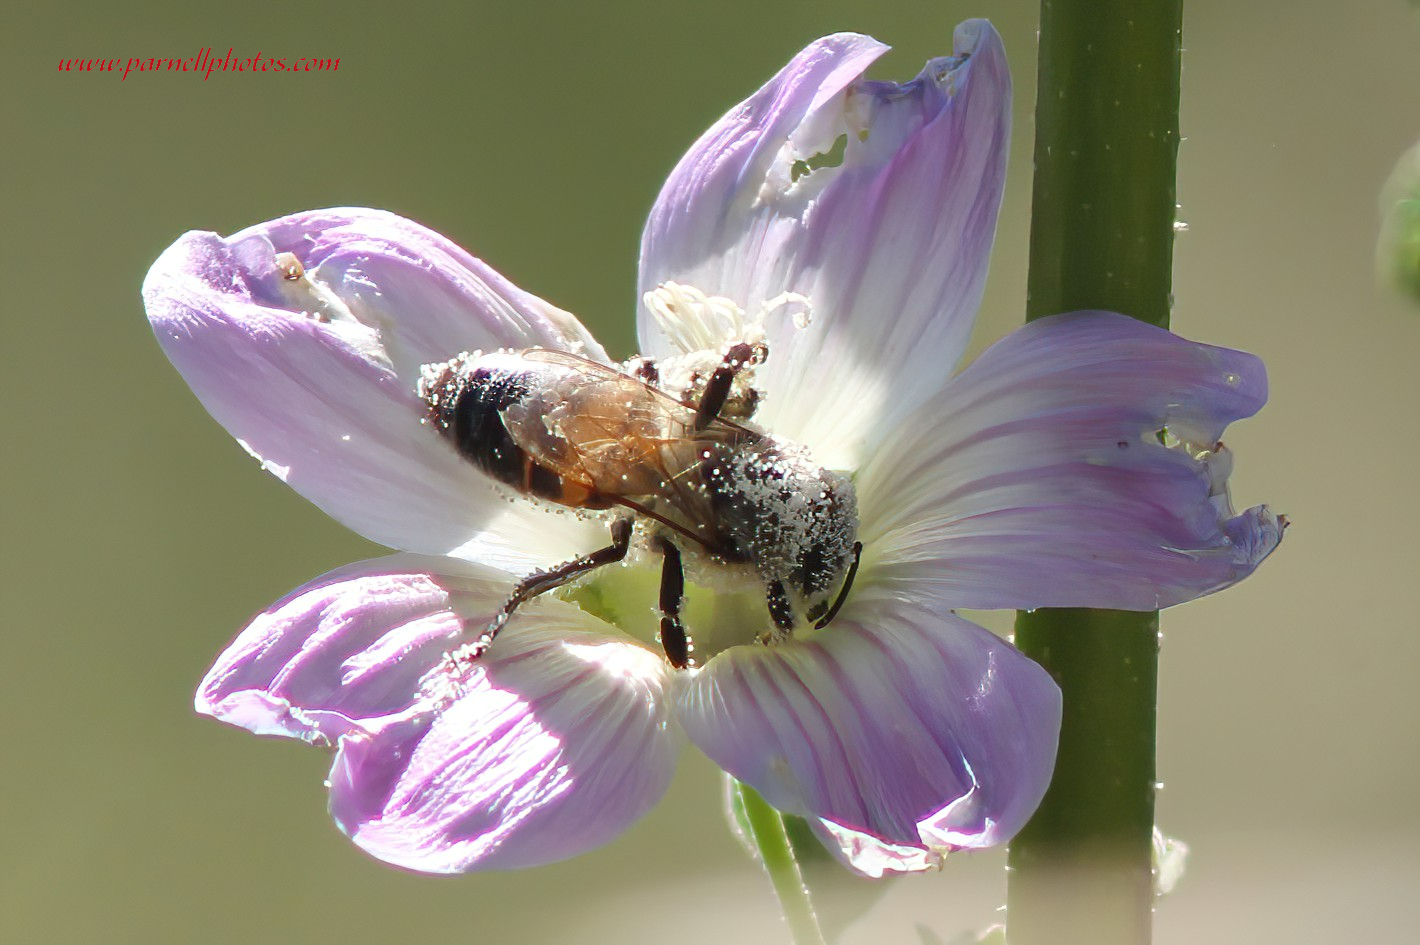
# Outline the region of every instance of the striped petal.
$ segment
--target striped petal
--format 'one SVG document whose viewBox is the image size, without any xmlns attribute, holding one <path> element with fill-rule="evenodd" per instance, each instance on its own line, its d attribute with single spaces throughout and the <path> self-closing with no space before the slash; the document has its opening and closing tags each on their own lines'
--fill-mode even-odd
<svg viewBox="0 0 1420 945">
<path fill-rule="evenodd" d="M 1052 771 L 1060 716 L 1060 692 L 1046 673 L 999 638 L 952 614 L 868 590 L 828 628 L 770 647 L 736 647 L 719 654 L 684 687 L 678 698 L 679 719 L 690 739 L 727 772 L 755 788 L 775 807 L 895 846 L 899 863 L 913 860 L 906 848 L 930 853 L 1004 843 L 1024 824 L 1044 793 Z"/>
<path fill-rule="evenodd" d="M 465 629 L 482 630 L 509 593 L 512 583 L 499 572 L 453 559 L 405 554 L 365 561 L 334 570 L 300 587 L 254 619 L 218 659 L 201 684 L 196 699 L 197 711 L 263 735 L 275 735 L 326 743 L 412 709 L 419 703 L 423 677 L 464 638 Z"/>
<path fill-rule="evenodd" d="M 308 584 L 256 619 L 221 657 L 198 691 L 197 710 L 260 734 L 293 737 L 338 748 L 330 779 L 332 815 L 354 841 L 379 859 L 414 870 L 439 873 L 539 865 L 583 852 L 612 839 L 653 806 L 667 787 L 679 745 L 665 694 L 668 671 L 662 658 L 566 604 L 543 599 L 524 606 L 484 657 L 467 666 L 447 656 L 485 627 L 511 587 L 500 573 L 450 558 L 398 555 L 345 567 Z"/>
<path fill-rule="evenodd" d="M 1254 414 L 1266 400 L 1266 376 L 1260 360 L 1241 352 L 1193 343 L 1165 331 L 1113 313 L 1081 312 L 1047 318 L 1021 328 L 986 351 L 894 433 L 857 478 L 864 541 L 877 561 L 876 577 L 917 593 L 933 593 L 947 606 L 983 609 L 1081 606 L 1151 611 L 1224 588 L 1244 578 L 1279 542 L 1285 522 L 1263 505 L 1235 515 L 1226 483 L 1233 459 L 1218 440 L 1228 423 Z"/>
<path fill-rule="evenodd" d="M 375 732 L 344 738 L 330 777 L 332 816 L 360 847 L 382 860 L 418 871 L 447 873 L 532 867 L 574 856 L 612 840 L 654 806 L 669 785 L 679 744 L 671 723 L 665 661 L 644 648 L 587 629 L 592 620 L 565 606 L 561 615 L 543 614 L 536 625 L 508 631 L 451 691 L 447 705 L 389 721 Z"/>
<path fill-rule="evenodd" d="M 149 271 L 143 290 L 150 319 L 164 350 L 211 414 L 264 466 L 331 515 L 369 539 L 402 550 L 442 554 L 456 551 L 520 573 L 575 553 L 587 546 L 580 523 L 508 504 L 489 482 L 422 421 L 425 407 L 415 393 L 420 362 L 442 360 L 467 348 L 541 344 L 603 355 L 574 319 L 516 289 L 446 240 L 408 221 L 378 211 L 336 210 L 297 215 L 247 230 L 226 240 L 212 233 L 190 232 L 165 252 Z"/>
</svg>

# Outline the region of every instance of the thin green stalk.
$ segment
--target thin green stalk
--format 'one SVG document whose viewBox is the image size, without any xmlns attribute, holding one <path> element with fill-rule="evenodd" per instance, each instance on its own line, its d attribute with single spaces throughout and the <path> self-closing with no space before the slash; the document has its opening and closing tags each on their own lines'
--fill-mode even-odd
<svg viewBox="0 0 1420 945">
<path fill-rule="evenodd" d="M 761 862 L 770 879 L 791 933 L 795 945 L 825 945 L 825 941 L 792 848 L 782 815 L 749 786 L 736 782 L 733 789 L 739 810 L 735 812 L 756 848 Z"/>
<path fill-rule="evenodd" d="M 1042 0 L 1027 320 L 1078 309 L 1110 309 L 1168 327 L 1175 204 L 1182 0 Z M 1158 614 L 1064 609 L 1021 613 L 1016 624 L 1016 645 L 1050 671 L 1063 690 L 1064 710 L 1059 754 L 1052 784 L 1039 810 L 1009 850 L 1008 937 L 1012 945 L 1142 945 L 1150 941 L 1153 896 L 1151 846 L 1153 824 Z"/>
</svg>

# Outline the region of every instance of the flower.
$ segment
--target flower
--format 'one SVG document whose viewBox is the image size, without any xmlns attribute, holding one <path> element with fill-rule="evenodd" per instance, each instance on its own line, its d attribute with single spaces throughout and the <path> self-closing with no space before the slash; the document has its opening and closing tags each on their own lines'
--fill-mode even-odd
<svg viewBox="0 0 1420 945">
<path fill-rule="evenodd" d="M 691 591 L 685 615 L 702 663 L 675 670 L 654 645 L 655 573 L 648 560 L 594 572 L 584 586 L 524 603 L 486 653 L 469 659 L 467 647 L 498 613 L 517 579 L 607 544 L 605 519 L 550 512 L 484 477 L 426 419 L 427 369 L 469 351 L 542 346 L 612 363 L 575 317 L 526 293 L 439 235 L 386 212 L 344 209 L 294 214 L 226 237 L 189 232 L 155 262 L 143 288 L 150 319 L 167 354 L 209 410 L 264 467 L 354 530 L 401 553 L 341 568 L 303 586 L 254 619 L 201 682 L 197 710 L 251 730 L 335 747 L 329 806 L 338 826 L 377 858 L 431 873 L 531 866 L 571 856 L 613 839 L 662 796 L 683 736 L 781 810 L 804 816 L 860 871 L 922 869 L 948 850 L 1003 843 L 1026 822 L 1050 780 L 1060 715 L 1060 692 L 1041 668 L 952 609 L 1075 606 L 1156 609 L 1225 587 L 1244 577 L 1278 544 L 1282 523 L 1263 507 L 1233 514 L 1221 430 L 1264 404 L 1265 374 L 1253 356 L 1190 342 L 1116 314 L 1083 311 L 1037 321 L 1007 336 L 954 376 L 982 290 L 1005 170 L 1011 86 L 999 37 L 986 22 L 958 26 L 954 51 L 904 85 L 863 80 L 862 72 L 886 47 L 861 34 L 818 39 L 702 137 L 676 167 L 653 208 L 642 242 L 638 323 L 643 355 L 681 373 L 673 392 L 738 338 L 770 352 L 735 391 L 755 423 L 850 477 L 857 496 L 862 569 L 834 623 L 770 644 L 762 587 L 742 593 L 729 569 L 701 562 L 712 591 Z"/>
</svg>

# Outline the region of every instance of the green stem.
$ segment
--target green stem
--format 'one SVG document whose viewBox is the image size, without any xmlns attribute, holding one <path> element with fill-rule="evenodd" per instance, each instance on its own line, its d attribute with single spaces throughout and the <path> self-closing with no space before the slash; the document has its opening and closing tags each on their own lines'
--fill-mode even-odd
<svg viewBox="0 0 1420 945">
<path fill-rule="evenodd" d="M 1168 327 L 1174 230 L 1182 0 L 1042 0 L 1027 320 L 1091 307 L 1121 312 L 1162 327 Z M 1050 671 L 1063 690 L 1064 712 L 1055 778 L 1038 812 L 1009 850 L 1008 935 L 1011 945 L 1141 945 L 1150 941 L 1153 896 L 1151 853 L 1153 823 L 1158 614 L 1069 609 L 1021 613 L 1016 623 L 1016 645 Z"/>
<path fill-rule="evenodd" d="M 795 945 L 825 945 L 825 941 L 792 848 L 782 815 L 749 786 L 736 782 L 734 788 L 741 821 L 758 851 L 760 860 L 768 874 L 788 925 Z"/>
</svg>

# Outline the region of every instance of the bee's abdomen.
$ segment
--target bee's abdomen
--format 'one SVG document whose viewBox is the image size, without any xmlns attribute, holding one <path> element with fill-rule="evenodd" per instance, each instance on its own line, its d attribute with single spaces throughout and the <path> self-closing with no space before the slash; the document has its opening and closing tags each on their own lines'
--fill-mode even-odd
<svg viewBox="0 0 1420 945">
<path fill-rule="evenodd" d="M 534 372 L 499 365 L 475 364 L 465 355 L 448 362 L 427 366 L 418 391 L 428 407 L 428 420 L 453 444 L 459 453 L 483 472 L 523 493 L 573 507 L 604 508 L 597 494 L 578 483 L 567 481 L 554 471 L 537 463 L 516 443 L 503 420 L 502 410 L 525 401 L 536 387 L 537 377 Z"/>
<path fill-rule="evenodd" d="M 428 406 L 428 420 L 454 445 L 458 452 L 485 473 L 500 481 L 521 489 L 527 476 L 525 468 L 529 458 L 513 440 L 502 420 L 500 411 L 526 398 L 533 380 L 526 372 L 469 364 L 464 356 L 445 363 L 429 366 L 419 391 Z"/>
</svg>

